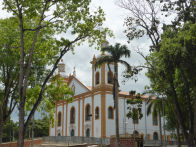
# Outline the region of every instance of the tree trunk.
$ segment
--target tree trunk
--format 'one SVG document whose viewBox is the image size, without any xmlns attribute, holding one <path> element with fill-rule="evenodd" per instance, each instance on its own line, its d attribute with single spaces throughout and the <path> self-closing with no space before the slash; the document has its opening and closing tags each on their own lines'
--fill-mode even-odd
<svg viewBox="0 0 196 147">
<path fill-rule="evenodd" d="M 20 44 L 21 48 L 20 53 L 20 63 L 19 80 L 18 89 L 20 97 L 19 108 L 19 130 L 18 143 L 18 147 L 23 147 L 24 145 L 24 106 L 25 100 L 23 92 L 24 84 L 24 82 L 23 84 L 25 78 L 24 75 L 24 56 L 25 58 L 24 49 L 25 51 L 24 46 L 24 33 L 23 20 L 22 9 L 19 8 L 19 6 L 17 6 L 18 8 L 19 14 L 20 26 L 19 24 L 20 28 Z"/>
<path fill-rule="evenodd" d="M 25 133 L 24 128 L 24 113 L 25 115 L 24 108 L 24 99 L 20 99 L 21 103 L 20 101 L 19 115 L 19 130 L 18 143 L 18 147 L 23 147 L 24 145 L 24 134 L 25 136 L 24 131 Z"/>
<path fill-rule="evenodd" d="M 189 135 L 187 142 L 188 140 L 187 145 L 188 143 L 188 147 L 196 147 L 194 145 L 194 141 L 193 136 L 190 132 Z"/>
<path fill-rule="evenodd" d="M 3 134 L 3 121 L 0 121 L 0 147 L 1 147 Z"/>
<path fill-rule="evenodd" d="M 118 112 L 119 114 L 118 99 L 118 86 L 117 71 L 118 73 L 117 67 L 117 63 L 115 63 L 114 68 L 114 86 L 116 86 L 112 89 L 114 89 L 114 97 L 115 103 L 114 101 L 115 105 L 115 115 L 116 129 L 116 147 L 119 147 L 120 146 L 119 141 L 119 119 Z"/>
<path fill-rule="evenodd" d="M 177 135 L 177 141 L 178 147 L 182 147 L 181 146 L 180 134 L 179 129 L 179 125 L 177 123 L 177 129 L 176 127 Z"/>
<path fill-rule="evenodd" d="M 194 108 L 193 106 L 194 110 L 194 126 L 193 124 L 194 130 L 194 144 L 196 147 L 196 87 L 192 88 L 194 89 Z"/>
<path fill-rule="evenodd" d="M 159 108 L 158 112 L 159 110 L 158 114 L 159 112 L 158 116 L 159 114 L 159 124 L 160 138 L 160 147 L 162 147 L 163 144 L 162 139 L 162 128 L 161 117 L 161 113 Z"/>
</svg>

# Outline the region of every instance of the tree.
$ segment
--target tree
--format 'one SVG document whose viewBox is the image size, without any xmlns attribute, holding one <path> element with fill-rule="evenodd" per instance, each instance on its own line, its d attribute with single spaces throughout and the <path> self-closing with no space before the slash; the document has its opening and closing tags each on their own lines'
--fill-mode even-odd
<svg viewBox="0 0 196 147">
<path fill-rule="evenodd" d="M 3 131 L 3 137 L 2 138 L 3 142 L 7 142 L 14 141 L 18 136 L 17 137 L 18 127 L 18 123 L 11 121 L 13 120 L 8 120 L 4 126 Z"/>
<path fill-rule="evenodd" d="M 0 145 L 1 147 L 3 128 L 3 127 L 8 119 L 9 120 L 11 114 L 16 106 L 17 102 L 17 75 L 18 70 L 16 62 L 15 62 L 18 57 L 16 52 L 14 52 L 14 50 L 12 42 L 13 42 L 17 39 L 16 35 L 17 31 L 13 29 L 10 29 L 9 26 L 14 23 L 14 19 L 9 19 L 11 20 L 6 19 L 8 20 L 0 20 L 0 31 L 1 35 L 0 40 Z"/>
<path fill-rule="evenodd" d="M 97 59 L 96 63 L 95 64 L 95 68 L 101 65 L 102 64 L 106 63 L 108 66 L 111 73 L 110 65 L 108 64 L 113 63 L 114 63 L 114 68 L 113 85 L 113 95 L 114 103 L 115 113 L 116 131 L 116 146 L 119 147 L 119 119 L 118 114 L 119 110 L 118 105 L 118 86 L 119 88 L 118 81 L 118 76 L 117 78 L 118 72 L 118 63 L 119 63 L 123 64 L 126 68 L 127 71 L 129 71 L 131 70 L 131 66 L 125 61 L 121 60 L 121 57 L 125 56 L 126 58 L 130 57 L 130 50 L 124 45 L 121 46 L 118 42 L 115 46 L 108 46 L 101 49 L 102 52 L 107 52 L 108 54 L 109 55 L 104 55 Z"/>
<path fill-rule="evenodd" d="M 118 0 L 118 6 L 130 12 L 130 15 L 125 19 L 125 23 L 126 29 L 124 32 L 125 32 L 129 42 L 134 39 L 138 39 L 142 37 L 147 36 L 150 40 L 152 44 L 150 47 L 151 52 L 152 51 L 154 50 L 158 51 L 159 49 L 158 42 L 159 44 L 161 33 L 161 29 L 162 25 L 160 20 L 158 16 L 160 15 L 160 6 L 157 5 L 158 2 L 153 2 L 153 0 Z"/>
<path fill-rule="evenodd" d="M 35 137 L 39 137 L 48 136 L 49 134 L 49 117 L 45 116 L 43 118 L 35 120 L 34 125 L 34 135 Z M 27 132 L 31 132 L 32 128 L 32 125 L 34 124 L 30 123 L 30 125 L 28 127 Z M 26 136 L 27 139 L 29 137 L 27 133 Z"/>
<path fill-rule="evenodd" d="M 157 70 L 149 70 L 147 75 L 151 80 L 151 87 L 156 90 L 157 90 L 167 96 L 167 99 L 173 103 L 175 107 L 171 107 L 176 114 L 176 117 L 184 135 L 189 146 L 194 146 L 194 142 L 195 138 L 194 131 L 195 127 L 194 124 L 195 114 L 194 116 L 195 92 L 194 93 L 195 86 L 195 78 L 196 77 L 192 76 L 196 74 L 195 68 L 196 64 L 195 58 L 196 60 L 195 43 L 195 34 L 196 24 L 185 24 L 183 28 L 179 28 L 177 33 L 174 28 L 169 28 L 162 36 L 162 40 L 160 43 L 160 51 L 152 53 L 150 58 L 151 62 L 156 69 Z"/>
<path fill-rule="evenodd" d="M 14 16 L 10 18 L 6 19 L 1 19 L 0 22 L 0 31 L 1 35 L 0 40 L 0 76 L 1 85 L 0 90 L 0 123 L 0 144 L 1 146 L 2 136 L 2 130 L 4 125 L 9 118 L 14 109 L 18 104 L 19 100 L 19 96 L 17 88 L 18 84 L 18 80 L 19 66 L 18 62 L 20 57 L 20 55 L 18 51 L 19 47 L 18 45 L 19 39 L 19 30 L 17 20 Z M 42 80 L 42 76 L 46 74 L 47 74 L 46 67 L 46 65 L 50 65 L 47 61 L 53 62 L 52 56 L 56 55 L 58 50 L 51 45 L 54 43 L 54 39 L 50 36 L 54 32 L 50 29 L 46 29 L 48 30 L 43 29 L 40 33 L 43 35 L 37 38 L 37 45 L 35 51 L 35 53 L 40 52 L 39 56 L 34 56 L 32 65 L 33 69 L 31 72 L 30 77 L 28 90 L 33 87 L 35 87 L 34 81 L 35 79 L 35 71 L 37 74 L 37 83 L 40 83 Z M 29 39 L 32 35 L 29 33 L 25 33 L 26 37 L 25 41 L 27 46 L 28 47 L 30 43 Z M 30 26 L 32 25 L 27 23 L 26 26 Z M 51 48 L 47 49 L 48 46 L 51 46 Z M 36 68 L 40 70 L 38 72 Z"/>
<path fill-rule="evenodd" d="M 105 19 L 104 14 L 101 8 L 98 8 L 98 10 L 92 14 L 89 9 L 90 0 L 72 0 L 68 1 L 56 0 L 57 1 L 49 0 L 27 0 L 23 1 L 19 0 L 7 1 L 9 0 L 3 0 L 4 8 L 9 12 L 16 16 L 18 22 L 19 36 L 19 40 L 18 44 L 20 53 L 19 56 L 20 57 L 19 62 L 18 84 L 19 104 L 19 135 L 18 146 L 22 147 L 24 144 L 24 136 L 27 127 L 33 115 L 43 98 L 43 95 L 47 84 L 50 78 L 53 74 L 56 69 L 59 62 L 65 53 L 71 50 L 73 50 L 76 45 L 79 45 L 86 40 L 90 41 L 90 45 L 95 44 L 101 44 L 108 29 L 102 28 L 102 23 Z M 52 44 L 58 49 L 58 55 L 51 69 L 46 76 L 44 76 L 39 94 L 26 120 L 24 119 L 25 111 L 25 100 L 31 72 L 32 72 L 33 59 L 36 55 L 35 50 L 37 46 L 38 37 L 44 35 L 40 33 L 44 29 L 52 29 L 55 35 L 63 33 L 67 36 L 56 41 Z M 29 42 L 29 46 L 28 47 L 25 41 L 27 38 L 25 33 L 30 33 L 31 37 L 28 38 Z M 25 26 L 26 22 L 32 24 L 31 26 Z"/>
<path fill-rule="evenodd" d="M 164 67 L 168 71 L 167 75 L 163 69 L 162 72 L 158 70 L 163 67 L 163 62 L 161 63 L 158 60 L 165 59 L 165 63 L 170 63 L 167 57 L 171 59 L 177 55 L 173 52 L 173 57 L 167 55 L 162 52 L 162 56 L 157 57 L 152 59 L 152 56 L 145 56 L 140 52 L 139 52 L 146 61 L 146 66 L 151 76 L 148 77 L 151 79 L 151 86 L 161 95 L 166 95 L 168 100 L 173 98 L 174 102 L 174 107 L 170 107 L 177 113 L 176 119 L 179 123 L 183 131 L 183 133 L 189 146 L 193 146 L 196 134 L 196 118 L 192 116 L 196 116 L 196 109 L 192 110 L 192 108 L 196 108 L 196 99 L 192 101 L 192 94 L 190 97 L 190 93 L 193 93 L 194 97 L 196 98 L 196 88 L 191 83 L 196 80 L 192 74 L 196 72 L 190 70 L 195 62 L 193 58 L 195 56 L 194 52 L 190 48 L 194 46 L 192 42 L 195 39 L 189 36 L 194 36 L 190 31 L 183 39 L 182 35 L 176 43 L 172 42 L 176 39 L 172 38 L 179 35 L 178 33 L 184 25 L 186 23 L 190 22 L 195 23 L 195 2 L 192 0 L 183 1 L 179 0 L 171 1 L 161 1 L 147 0 L 140 5 L 141 1 L 127 0 L 120 0 L 120 6 L 130 11 L 132 16 L 130 16 L 125 22 L 128 28 L 126 31 L 128 39 L 131 40 L 135 38 L 139 38 L 146 34 L 151 41 L 152 45 L 150 49 L 151 52 L 150 55 L 155 53 L 159 54 L 161 46 L 161 37 L 162 32 L 166 32 L 169 27 L 174 33 L 172 37 L 168 33 L 165 39 L 169 38 L 165 44 L 169 43 L 170 48 L 174 47 L 175 48 L 177 44 L 183 47 L 190 50 L 185 54 L 191 57 L 189 61 L 187 56 L 185 61 L 173 62 L 172 60 L 173 65 L 168 65 Z M 154 7 L 156 3 L 162 6 L 162 11 L 167 18 L 169 13 L 171 14 L 175 13 L 175 19 L 168 24 L 161 23 L 160 19 L 158 19 L 157 11 L 155 11 Z M 178 81 L 178 84 L 184 85 L 186 92 L 185 96 L 186 98 L 186 105 L 180 105 L 180 99 L 184 99 L 183 89 L 179 90 L 180 85 L 176 87 L 176 81 Z M 185 109 L 187 112 L 189 119 L 188 124 L 193 128 L 189 130 L 187 126 L 186 128 L 186 123 L 183 118 L 187 116 L 182 116 L 182 111 L 183 107 L 187 107 Z M 176 74 L 178 73 L 175 67 L 181 63 L 188 63 L 183 67 L 189 67 L 180 71 L 182 75 Z M 170 77 L 169 82 L 165 82 L 165 77 Z M 178 80 L 179 76 L 181 77 L 182 83 Z M 185 45 L 187 42 L 189 42 L 191 46 Z M 157 71 L 161 73 L 157 77 Z M 167 49 L 171 54 L 171 49 Z M 155 81 L 163 82 L 160 84 Z M 177 54 L 180 55 L 178 60 L 182 54 Z M 147 6 L 150 6 L 148 10 Z M 194 103 L 194 107 L 191 105 Z M 145 2 L 148 4 L 146 6 Z M 163 51 L 167 52 L 166 50 Z M 134 25 L 137 24 L 137 26 Z"/>
<path fill-rule="evenodd" d="M 147 115 L 152 114 L 152 117 L 158 117 L 159 119 L 159 123 L 160 139 L 161 143 L 160 141 L 160 146 L 164 145 L 162 143 L 162 124 L 161 117 L 163 113 L 163 108 L 162 110 L 163 104 L 163 100 L 160 98 L 156 97 L 155 99 L 151 100 L 149 100 L 147 104 L 148 104 L 147 109 Z"/>
<path fill-rule="evenodd" d="M 140 94 L 135 95 L 135 91 L 130 91 L 130 93 L 129 91 L 130 95 L 134 97 L 133 99 L 129 99 L 127 100 L 127 104 L 129 105 L 127 109 L 129 110 L 127 114 L 128 119 L 129 118 L 132 118 L 134 126 L 134 140 L 135 138 L 135 121 L 137 121 L 141 119 L 142 119 L 143 116 L 142 111 L 142 100 Z"/>
<path fill-rule="evenodd" d="M 176 131 L 176 135 L 177 133 L 176 138 L 178 143 L 178 147 L 181 147 L 180 130 L 181 130 L 180 126 L 178 122 L 174 116 L 175 116 L 175 114 L 172 109 L 173 108 L 169 108 L 172 107 L 173 103 L 171 106 L 171 103 L 167 103 L 167 105 L 165 107 L 165 112 L 166 110 L 165 116 L 167 121 L 166 122 L 165 128 L 169 131 Z"/>
</svg>

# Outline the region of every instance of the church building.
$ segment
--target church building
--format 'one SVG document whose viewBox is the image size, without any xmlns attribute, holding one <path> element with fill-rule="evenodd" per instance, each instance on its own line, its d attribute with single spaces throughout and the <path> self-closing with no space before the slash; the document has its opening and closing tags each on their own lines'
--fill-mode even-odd
<svg viewBox="0 0 196 147">
<path fill-rule="evenodd" d="M 113 87 L 112 82 L 114 69 L 114 65 L 110 64 L 111 72 L 109 70 L 107 64 L 103 64 L 98 68 L 95 69 L 95 63 L 97 59 L 103 55 L 103 54 L 96 57 L 94 56 L 91 62 L 92 68 L 92 86 L 87 86 L 82 83 L 76 75 L 74 70 L 73 75 L 65 76 L 65 80 L 72 89 L 74 93 L 74 99 L 72 103 L 69 103 L 65 101 L 59 101 L 56 105 L 56 111 L 54 115 L 55 120 L 56 120 L 54 125 L 50 125 L 50 129 L 49 136 L 79 136 L 90 137 L 105 138 L 115 134 L 115 115 L 113 95 L 112 93 Z M 136 120 L 128 119 L 126 115 L 128 111 L 127 99 L 131 98 L 128 91 L 126 92 L 119 90 L 119 130 L 120 134 L 131 134 L 135 133 L 139 134 L 146 139 L 151 140 L 157 140 L 160 138 L 158 117 L 151 115 L 146 116 L 146 111 L 147 107 L 146 102 L 148 98 L 146 95 L 141 98 L 143 99 L 142 110 L 143 116 L 141 120 Z M 59 64 L 62 66 L 60 73 L 62 76 L 65 68 L 63 63 Z M 167 140 L 170 140 L 169 132 L 166 132 Z M 164 136 L 161 137 L 164 138 Z"/>
</svg>

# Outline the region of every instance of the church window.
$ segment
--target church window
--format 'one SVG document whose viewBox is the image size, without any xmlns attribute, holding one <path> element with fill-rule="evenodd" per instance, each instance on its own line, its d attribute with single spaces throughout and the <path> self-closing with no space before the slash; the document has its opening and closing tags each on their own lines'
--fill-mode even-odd
<svg viewBox="0 0 196 147">
<path fill-rule="evenodd" d="M 114 119 L 114 115 L 113 108 L 110 106 L 108 109 L 108 118 L 110 119 Z"/>
<path fill-rule="evenodd" d="M 86 130 L 86 137 L 90 137 L 90 129 L 88 127 Z"/>
<path fill-rule="evenodd" d="M 71 124 L 75 123 L 75 109 L 76 108 L 72 107 L 70 113 L 70 122 Z"/>
<path fill-rule="evenodd" d="M 71 137 L 75 136 L 75 132 L 73 128 L 71 131 Z"/>
<path fill-rule="evenodd" d="M 100 81 L 100 77 L 99 72 L 96 72 L 96 77 L 95 84 L 98 85 Z"/>
<path fill-rule="evenodd" d="M 58 126 L 61 126 L 61 112 L 58 112 Z"/>
<path fill-rule="evenodd" d="M 99 107 L 96 107 L 95 112 L 95 119 L 99 119 Z"/>
<path fill-rule="evenodd" d="M 88 121 L 90 120 L 90 115 L 91 117 L 90 112 L 90 105 L 88 104 L 86 105 L 85 114 L 85 120 Z"/>
<path fill-rule="evenodd" d="M 153 124 L 155 126 L 159 125 L 158 124 L 158 118 L 157 114 L 152 114 Z"/>
<path fill-rule="evenodd" d="M 109 71 L 107 74 L 108 78 L 108 83 L 111 84 L 113 83 L 113 73 Z"/>
<path fill-rule="evenodd" d="M 158 140 L 158 134 L 159 133 L 155 132 L 153 134 L 153 140 Z"/>
</svg>

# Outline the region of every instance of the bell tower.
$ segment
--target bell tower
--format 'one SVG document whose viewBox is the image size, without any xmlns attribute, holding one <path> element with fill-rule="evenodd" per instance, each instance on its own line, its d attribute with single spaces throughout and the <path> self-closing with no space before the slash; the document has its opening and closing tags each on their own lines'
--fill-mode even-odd
<svg viewBox="0 0 196 147">
<path fill-rule="evenodd" d="M 101 54 L 96 57 L 94 54 L 93 59 L 90 63 L 92 64 L 92 89 L 104 88 L 108 87 L 112 87 L 113 85 L 113 79 L 114 67 L 113 63 L 109 64 L 109 65 L 106 63 L 104 63 L 100 66 L 96 68 L 95 69 L 95 65 L 96 61 L 100 59 L 100 58 L 104 58 L 104 56 L 108 56 L 103 52 Z M 102 44 L 102 47 L 107 47 L 109 43 L 107 41 Z"/>
</svg>

